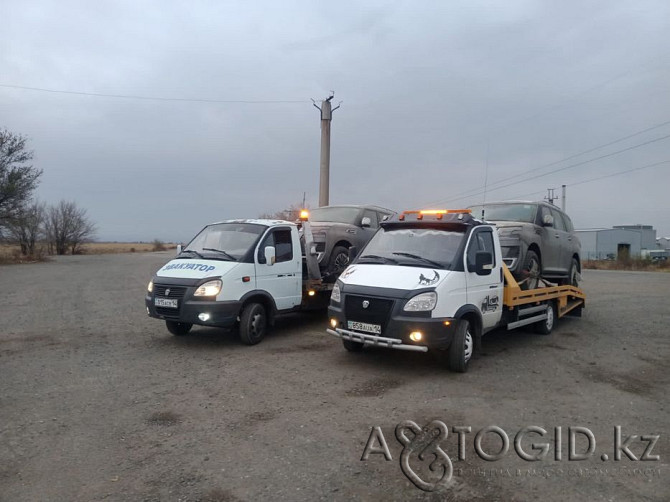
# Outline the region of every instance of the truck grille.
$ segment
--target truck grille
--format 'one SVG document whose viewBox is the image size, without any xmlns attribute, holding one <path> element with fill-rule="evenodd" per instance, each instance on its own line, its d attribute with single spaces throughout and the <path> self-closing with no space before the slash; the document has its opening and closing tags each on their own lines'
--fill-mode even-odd
<svg viewBox="0 0 670 502">
<path fill-rule="evenodd" d="M 176 309 L 163 307 L 154 307 L 156 312 L 156 314 L 160 315 L 166 318 L 175 319 L 179 319 L 180 315 L 179 316 L 180 309 Z"/>
<path fill-rule="evenodd" d="M 154 285 L 154 295 L 156 296 L 168 298 L 184 298 L 186 291 L 186 287 L 176 286 Z"/>
<path fill-rule="evenodd" d="M 347 320 L 349 320 L 381 325 L 383 334 L 387 323 L 390 317 L 394 301 L 389 299 L 382 299 L 365 296 L 351 295 L 346 295 L 345 300 L 345 309 L 344 313 Z M 363 307 L 364 302 L 369 302 L 367 308 Z"/>
</svg>

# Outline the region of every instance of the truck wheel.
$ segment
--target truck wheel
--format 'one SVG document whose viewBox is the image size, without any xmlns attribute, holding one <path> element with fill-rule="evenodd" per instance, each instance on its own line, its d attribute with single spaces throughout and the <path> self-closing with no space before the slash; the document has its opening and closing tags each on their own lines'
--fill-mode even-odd
<svg viewBox="0 0 670 502">
<path fill-rule="evenodd" d="M 258 343 L 265 337 L 267 329 L 267 319 L 265 307 L 259 303 L 249 303 L 244 308 L 240 317 L 240 321 L 239 332 L 241 341 L 248 345 L 253 345 Z"/>
<path fill-rule="evenodd" d="M 345 349 L 350 352 L 361 352 L 364 346 L 363 343 L 351 341 L 351 340 L 342 339 L 342 342 Z"/>
<path fill-rule="evenodd" d="M 541 273 L 541 263 L 537 254 L 533 250 L 527 251 L 525 261 L 522 270 L 528 274 L 526 280 L 521 285 L 521 290 L 531 290 L 538 287 Z"/>
<path fill-rule="evenodd" d="M 182 336 L 188 334 L 192 328 L 192 324 L 172 321 L 166 321 L 166 327 L 170 333 L 176 336 Z"/>
<path fill-rule="evenodd" d="M 451 371 L 463 373 L 467 371 L 468 365 L 473 353 L 474 347 L 474 338 L 470 322 L 462 318 L 459 323 L 448 351 L 448 366 Z"/>
<path fill-rule="evenodd" d="M 343 246 L 335 246 L 332 251 L 327 269 L 328 274 L 338 274 L 344 270 L 347 266 L 349 262 L 349 253 L 347 248 Z"/>
<path fill-rule="evenodd" d="M 547 319 L 540 321 L 534 325 L 534 331 L 539 334 L 545 335 L 549 335 L 552 331 L 555 323 L 556 317 L 556 312 L 555 307 L 553 302 L 549 302 L 547 305 L 547 311 L 546 309 Z"/>
</svg>

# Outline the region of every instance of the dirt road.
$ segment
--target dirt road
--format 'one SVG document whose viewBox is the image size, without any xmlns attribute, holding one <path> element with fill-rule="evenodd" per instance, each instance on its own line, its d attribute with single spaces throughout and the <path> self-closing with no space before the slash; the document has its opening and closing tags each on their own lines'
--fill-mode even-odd
<svg viewBox="0 0 670 502">
<path fill-rule="evenodd" d="M 344 351 L 339 341 L 325 334 L 325 313 L 285 316 L 267 339 L 255 347 L 242 346 L 230 332 L 200 327 L 184 338 L 169 335 L 161 322 L 146 317 L 143 301 L 147 279 L 171 256 L 167 253 L 63 257 L 51 263 L 0 267 L 0 501 L 163 500 L 167 501 L 316 500 L 670 500 L 668 457 L 670 369 L 670 274 L 586 271 L 583 284 L 589 299 L 582 319 L 563 319 L 550 337 L 524 331 L 486 335 L 483 351 L 466 374 L 450 374 L 428 355 L 375 349 L 352 355 Z M 448 425 L 449 435 L 440 445 L 454 466 L 450 481 L 440 466 L 434 472 L 408 447 L 408 465 L 434 492 L 418 489 L 401 470 L 402 443 L 395 436 L 396 425 L 408 419 L 423 427 L 436 419 Z M 587 460 L 569 460 L 569 426 L 591 430 L 597 445 Z M 525 461 L 514 450 L 514 436 L 526 426 L 541 426 L 548 434 L 531 433 L 519 444 L 524 452 L 538 453 L 546 442 L 550 451 L 542 461 Z M 379 426 L 392 461 L 379 452 L 361 460 L 371 429 Z M 496 456 L 505 438 L 487 426 L 499 426 L 509 439 L 508 451 L 498 461 L 486 461 L 477 453 L 475 437 L 480 431 L 482 453 Z M 613 460 L 626 446 L 637 459 L 657 435 L 661 435 L 645 460 Z M 589 450 L 586 432 L 573 429 L 576 454 Z M 471 433 L 463 432 L 465 460 L 459 460 L 459 437 L 453 426 L 471 427 Z M 617 451 L 614 426 L 621 426 L 622 439 L 637 435 Z M 561 427 L 561 460 L 555 460 L 555 427 Z"/>
</svg>

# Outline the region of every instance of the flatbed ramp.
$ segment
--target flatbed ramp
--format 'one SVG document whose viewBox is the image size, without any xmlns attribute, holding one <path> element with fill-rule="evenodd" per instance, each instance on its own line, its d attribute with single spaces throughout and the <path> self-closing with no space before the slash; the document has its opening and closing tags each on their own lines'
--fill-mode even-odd
<svg viewBox="0 0 670 502">
<path fill-rule="evenodd" d="M 520 286 L 507 267 L 503 264 L 503 271 L 505 284 L 503 295 L 503 304 L 509 314 L 516 313 L 511 322 L 507 323 L 507 329 L 513 329 L 547 319 L 547 303 L 552 302 L 556 308 L 556 315 L 559 319 L 565 315 L 581 316 L 581 310 L 585 307 L 586 295 L 580 288 L 570 285 L 556 286 L 543 281 L 545 285 L 529 290 L 523 290 Z"/>
</svg>

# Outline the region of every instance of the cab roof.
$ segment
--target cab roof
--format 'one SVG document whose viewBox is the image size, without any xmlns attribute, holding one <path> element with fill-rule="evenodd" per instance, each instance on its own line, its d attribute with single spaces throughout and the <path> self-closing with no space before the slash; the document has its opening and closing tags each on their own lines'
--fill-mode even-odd
<svg viewBox="0 0 670 502">
<path fill-rule="evenodd" d="M 243 223 L 261 225 L 267 226 L 286 225 L 295 225 L 295 222 L 290 222 L 285 220 L 273 219 L 232 219 L 230 220 L 226 220 L 210 223 L 210 225 L 222 224 L 231 223 Z"/>
</svg>

